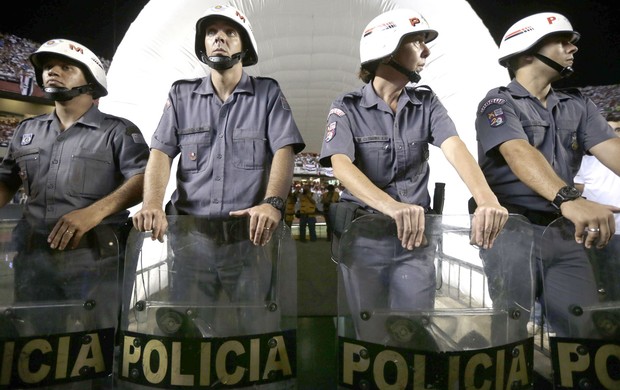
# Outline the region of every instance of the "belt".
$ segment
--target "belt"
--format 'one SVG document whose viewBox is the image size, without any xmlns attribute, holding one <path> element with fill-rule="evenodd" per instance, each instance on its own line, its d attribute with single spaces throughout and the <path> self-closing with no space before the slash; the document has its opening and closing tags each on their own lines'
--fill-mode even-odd
<svg viewBox="0 0 620 390">
<path fill-rule="evenodd" d="M 185 220 L 181 223 L 180 229 L 182 232 L 195 231 L 204 234 L 215 241 L 219 244 L 230 244 L 242 241 L 249 240 L 249 218 L 237 218 L 221 220 L 195 217 Z"/>
<path fill-rule="evenodd" d="M 561 214 L 556 212 L 549 212 L 533 210 L 527 209 L 523 207 L 510 204 L 502 204 L 511 213 L 521 214 L 525 217 L 533 224 L 541 226 L 547 226 L 555 220 L 561 216 Z"/>
</svg>

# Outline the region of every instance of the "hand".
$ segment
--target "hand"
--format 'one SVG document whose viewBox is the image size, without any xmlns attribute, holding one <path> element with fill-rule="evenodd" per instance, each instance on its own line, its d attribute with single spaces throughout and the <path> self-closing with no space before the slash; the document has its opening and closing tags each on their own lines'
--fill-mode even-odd
<svg viewBox="0 0 620 390">
<path fill-rule="evenodd" d="M 93 213 L 87 209 L 79 209 L 68 213 L 61 217 L 57 222 L 49 235 L 47 240 L 51 248 L 60 250 L 69 249 L 74 249 L 79 243 L 83 235 L 99 224 L 102 221 Z"/>
<path fill-rule="evenodd" d="M 411 250 L 422 245 L 425 238 L 424 236 L 425 224 L 425 214 L 424 209 L 420 206 L 397 202 L 393 202 L 384 213 L 390 216 L 395 220 L 397 227 L 397 234 L 398 238 L 401 242 L 402 247 Z"/>
<path fill-rule="evenodd" d="M 509 216 L 507 209 L 503 207 L 498 203 L 488 203 L 486 204 L 482 204 L 477 207 L 473 215 L 471 232 L 472 234 L 470 243 L 486 249 L 492 248 L 494 242 L 507 221 Z"/>
<path fill-rule="evenodd" d="M 168 227 L 168 223 L 165 212 L 162 208 L 155 207 L 151 208 L 144 208 L 144 207 L 132 217 L 133 225 L 136 230 L 143 232 L 152 231 L 151 238 L 153 240 L 157 239 L 158 241 L 163 242 L 164 235 Z"/>
<path fill-rule="evenodd" d="M 582 198 L 562 203 L 561 208 L 562 215 L 575 224 L 575 239 L 577 243 L 584 243 L 586 248 L 591 248 L 594 243 L 597 248 L 602 248 L 607 245 L 612 236 L 615 234 L 615 220 L 609 206 L 602 205 Z"/>
<path fill-rule="evenodd" d="M 249 226 L 249 237 L 253 244 L 263 246 L 267 244 L 271 238 L 275 229 L 278 227 L 281 216 L 281 212 L 269 204 L 259 204 L 259 205 L 245 209 L 230 212 L 229 215 L 237 217 L 248 216 L 250 217 Z"/>
</svg>

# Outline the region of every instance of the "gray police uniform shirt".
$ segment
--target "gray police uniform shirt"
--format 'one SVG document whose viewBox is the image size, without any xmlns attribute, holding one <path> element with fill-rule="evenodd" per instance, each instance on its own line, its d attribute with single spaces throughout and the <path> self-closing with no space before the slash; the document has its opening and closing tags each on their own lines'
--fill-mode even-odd
<svg viewBox="0 0 620 390">
<path fill-rule="evenodd" d="M 515 139 L 524 139 L 541 152 L 557 174 L 567 183 L 571 185 L 580 165 L 583 156 L 591 147 L 615 136 L 593 102 L 575 89 L 550 91 L 547 100 L 546 108 L 522 86 L 514 79 L 508 86 L 492 89 L 480 103 L 477 111 L 476 126 L 478 145 L 478 161 L 491 188 L 503 205 L 512 205 L 531 210 L 546 212 L 557 212 L 550 202 L 529 188 L 516 177 L 499 152 L 499 146 L 504 142 Z"/>
<path fill-rule="evenodd" d="M 214 218 L 227 218 L 230 211 L 242 209 L 256 205 L 264 198 L 272 159 L 278 149 L 292 144 L 295 154 L 306 147 L 295 122 L 290 108 L 277 82 L 271 78 L 251 77 L 244 72 L 242 78 L 227 101 L 223 103 L 214 91 L 210 76 L 198 79 L 177 81 L 172 86 L 159 124 L 152 138 L 151 146 L 173 158 L 179 155 L 177 170 L 177 186 L 171 197 L 172 213 L 196 215 Z"/>
<path fill-rule="evenodd" d="M 400 202 L 419 205 L 426 208 L 430 208 L 430 196 L 427 188 L 430 173 L 428 164 L 429 152 L 429 144 L 440 146 L 447 138 L 458 135 L 454 124 L 438 97 L 426 86 L 414 88 L 408 87 L 404 89 L 399 98 L 396 114 L 375 92 L 370 82 L 359 90 L 344 94 L 334 101 L 328 114 L 326 131 L 320 156 L 320 164 L 326 167 L 331 167 L 330 156 L 337 154 L 344 154 L 378 187 Z M 367 208 L 370 208 L 345 189 L 341 196 L 342 201 L 353 201 Z"/>
<path fill-rule="evenodd" d="M 148 147 L 139 129 L 128 120 L 104 113 L 94 105 L 70 127 L 64 131 L 60 131 L 60 124 L 55 112 L 23 120 L 14 132 L 7 154 L 0 166 L 0 180 L 10 189 L 15 191 L 22 185 L 29 198 L 24 208 L 24 216 L 31 222 L 45 220 L 53 222 L 69 212 L 86 207 L 106 196 L 115 190 L 128 179 L 145 171 L 149 153 Z M 105 219 L 123 221 L 130 213 L 125 210 Z"/>
</svg>

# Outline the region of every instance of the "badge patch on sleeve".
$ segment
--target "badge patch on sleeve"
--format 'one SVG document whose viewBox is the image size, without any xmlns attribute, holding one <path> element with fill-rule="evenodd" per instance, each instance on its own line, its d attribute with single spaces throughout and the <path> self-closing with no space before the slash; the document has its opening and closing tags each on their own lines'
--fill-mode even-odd
<svg viewBox="0 0 620 390">
<path fill-rule="evenodd" d="M 21 140 L 21 146 L 24 146 L 29 145 L 32 143 L 34 136 L 34 134 L 32 133 L 25 133 L 27 134 L 23 134 Z"/>
<path fill-rule="evenodd" d="M 498 108 L 487 114 L 487 116 L 489 123 L 491 127 L 497 127 L 505 123 L 505 113 L 504 115 L 502 108 Z"/>
<path fill-rule="evenodd" d="M 327 125 L 326 133 L 325 138 L 325 142 L 327 142 L 331 141 L 334 137 L 336 133 L 336 122 L 332 122 Z"/>
<path fill-rule="evenodd" d="M 280 99 L 281 103 L 283 109 L 289 111 L 291 110 L 287 100 L 283 95 L 280 95 Z"/>
<path fill-rule="evenodd" d="M 483 113 L 487 107 L 491 105 L 491 104 L 495 104 L 502 105 L 506 103 L 506 100 L 502 98 L 492 98 L 485 102 L 481 107 L 479 111 L 481 113 Z"/>
<path fill-rule="evenodd" d="M 328 119 L 332 114 L 339 116 L 337 117 L 341 117 L 345 116 L 345 112 L 338 108 L 333 108 L 329 111 L 328 115 Z"/>
</svg>

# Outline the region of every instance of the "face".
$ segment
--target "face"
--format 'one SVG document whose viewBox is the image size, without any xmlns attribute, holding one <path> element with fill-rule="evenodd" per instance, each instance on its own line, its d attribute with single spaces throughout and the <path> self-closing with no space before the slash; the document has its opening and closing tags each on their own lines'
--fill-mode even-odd
<svg viewBox="0 0 620 390">
<path fill-rule="evenodd" d="M 43 64 L 42 73 L 43 86 L 48 87 L 67 88 L 69 89 L 87 84 L 86 78 L 80 67 L 69 61 L 59 58 L 50 58 Z"/>
<path fill-rule="evenodd" d="M 424 42 L 425 34 L 415 34 L 404 38 L 399 47 L 394 57 L 397 62 L 407 68 L 420 72 L 424 67 L 426 60 L 430 54 L 430 51 Z"/>
<path fill-rule="evenodd" d="M 205 34 L 205 48 L 208 56 L 231 56 L 242 51 L 242 42 L 240 32 L 231 24 L 222 20 L 216 20 L 207 27 Z"/>
<path fill-rule="evenodd" d="M 549 58 L 565 67 L 573 65 L 574 55 L 578 50 L 577 46 L 571 43 L 571 35 L 557 34 L 546 38 L 543 43 L 539 51 L 539 53 Z"/>
</svg>

